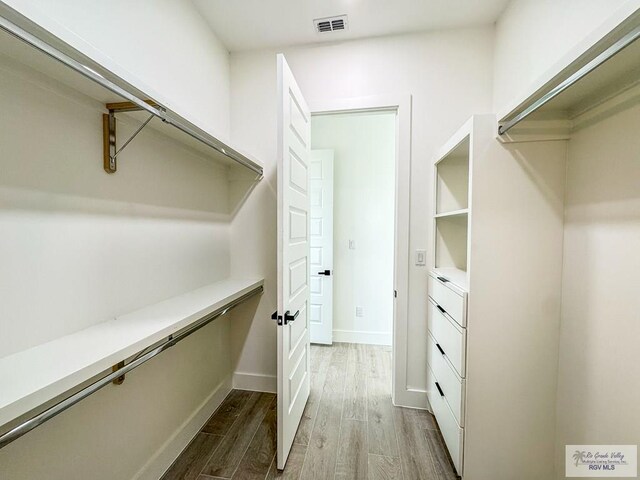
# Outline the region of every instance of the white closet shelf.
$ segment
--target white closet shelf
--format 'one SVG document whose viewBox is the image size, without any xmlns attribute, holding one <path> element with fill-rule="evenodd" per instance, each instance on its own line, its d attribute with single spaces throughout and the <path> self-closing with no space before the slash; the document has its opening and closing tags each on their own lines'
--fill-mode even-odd
<svg viewBox="0 0 640 480">
<path fill-rule="evenodd" d="M 176 333 L 230 303 L 246 295 L 262 289 L 264 279 L 226 279 L 121 316 L 49 342 L 31 348 L 0 359 L 0 426 L 5 425 L 28 412 L 53 400 L 143 350 Z"/>
<path fill-rule="evenodd" d="M 469 285 L 467 272 L 453 267 L 441 267 L 437 268 L 434 268 L 433 271 L 436 275 L 445 278 L 457 286 L 464 291 L 467 292 L 469 291 Z"/>
<path fill-rule="evenodd" d="M 544 130 L 570 128 L 575 124 L 577 118 L 593 110 L 595 116 L 606 102 L 626 93 L 630 96 L 637 93 L 640 56 L 640 9 L 630 3 L 618 11 L 572 49 L 549 70 L 533 83 L 527 91 L 531 92 L 504 110 L 499 117 L 500 135 L 506 134 L 507 131 L 526 119 L 536 120 Z"/>
<path fill-rule="evenodd" d="M 462 209 L 451 211 L 435 214 L 435 219 L 440 218 L 455 217 L 460 216 L 464 216 L 468 215 L 470 209 L 466 208 Z"/>
<path fill-rule="evenodd" d="M 120 105 L 118 112 L 129 111 L 128 115 L 136 124 L 149 120 L 148 127 L 159 132 L 165 137 L 200 154 L 209 160 L 225 165 L 242 165 L 262 178 L 264 166 L 257 160 L 197 125 L 197 121 L 190 120 L 174 111 L 160 93 L 155 92 L 111 59 L 96 51 L 84 48 L 85 53 L 75 46 L 71 45 L 20 14 L 0 1 L 0 68 L 17 72 L 29 81 L 34 81 L 55 92 L 67 97 L 79 96 L 93 100 L 102 105 L 104 114 L 113 109 L 109 105 Z M 119 150 L 131 139 L 115 137 L 117 129 L 109 130 L 105 125 L 105 156 L 119 157 Z M 107 163 L 106 159 L 100 158 L 95 160 Z M 115 145 L 109 146 L 109 137 Z"/>
</svg>

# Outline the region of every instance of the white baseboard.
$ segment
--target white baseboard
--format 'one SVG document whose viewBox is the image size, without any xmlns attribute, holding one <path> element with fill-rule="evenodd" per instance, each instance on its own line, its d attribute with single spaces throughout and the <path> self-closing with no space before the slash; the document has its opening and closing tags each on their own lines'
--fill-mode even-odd
<svg viewBox="0 0 640 480">
<path fill-rule="evenodd" d="M 404 407 L 417 409 L 430 410 L 430 407 L 428 403 L 427 395 L 425 390 L 406 388 L 395 393 L 393 400 L 394 405 Z"/>
<path fill-rule="evenodd" d="M 252 373 L 238 372 L 233 373 L 233 388 L 235 389 L 255 391 L 262 392 L 277 393 L 277 377 L 273 375 L 256 374 Z"/>
<path fill-rule="evenodd" d="M 178 429 L 174 433 L 137 473 L 132 480 L 158 480 L 182 452 L 201 429 L 231 390 L 232 386 L 231 375 L 229 375 L 220 383 L 208 397 Z"/>
<path fill-rule="evenodd" d="M 392 332 L 372 332 L 362 331 L 340 330 L 333 329 L 333 341 L 337 342 L 354 343 L 392 346 Z"/>
</svg>

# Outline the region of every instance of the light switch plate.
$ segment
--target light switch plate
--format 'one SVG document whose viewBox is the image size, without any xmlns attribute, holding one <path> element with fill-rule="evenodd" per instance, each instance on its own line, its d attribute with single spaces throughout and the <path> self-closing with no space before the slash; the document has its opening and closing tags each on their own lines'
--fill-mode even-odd
<svg viewBox="0 0 640 480">
<path fill-rule="evenodd" d="M 418 266 L 426 266 L 426 250 L 417 249 L 415 253 L 415 265 Z"/>
<path fill-rule="evenodd" d="M 355 240 L 351 240 L 350 238 L 349 243 L 349 249 L 354 250 L 355 250 Z"/>
</svg>

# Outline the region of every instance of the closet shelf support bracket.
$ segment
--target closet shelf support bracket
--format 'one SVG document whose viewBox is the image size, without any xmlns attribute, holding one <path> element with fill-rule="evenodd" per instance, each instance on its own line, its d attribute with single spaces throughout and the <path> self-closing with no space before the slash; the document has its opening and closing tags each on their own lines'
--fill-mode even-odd
<svg viewBox="0 0 640 480">
<path fill-rule="evenodd" d="M 125 378 L 125 374 L 122 375 L 114 379 L 112 383 L 115 385 L 122 385 L 124 382 Z M 112 367 L 112 372 L 115 372 L 125 367 L 125 363 L 126 362 L 122 361 Z"/>
<path fill-rule="evenodd" d="M 117 157 L 128 145 L 146 126 L 156 115 L 152 113 L 133 134 L 124 142 L 122 146 L 118 149 L 116 145 L 116 113 L 139 111 L 143 109 L 130 102 L 109 103 L 105 106 L 109 112 L 108 114 L 103 114 L 103 167 L 106 172 L 111 174 L 117 172 Z M 161 108 L 154 102 L 146 100 L 146 103 L 157 108 Z"/>
</svg>

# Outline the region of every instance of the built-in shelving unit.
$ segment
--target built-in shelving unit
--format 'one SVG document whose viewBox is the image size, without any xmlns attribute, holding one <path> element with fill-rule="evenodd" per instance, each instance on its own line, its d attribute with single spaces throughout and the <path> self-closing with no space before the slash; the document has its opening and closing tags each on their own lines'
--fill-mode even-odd
<svg viewBox="0 0 640 480">
<path fill-rule="evenodd" d="M 465 355 L 466 331 L 466 306 L 469 281 L 468 271 L 471 206 L 472 137 L 474 121 L 470 120 L 440 149 L 434 162 L 434 199 L 435 211 L 433 216 L 434 248 L 433 268 L 428 277 L 428 304 L 429 314 L 427 342 L 427 392 L 432 411 L 436 417 L 457 472 L 463 474 L 464 429 Z"/>
<path fill-rule="evenodd" d="M 263 165 L 255 159 L 216 137 L 186 118 L 173 111 L 149 93 L 125 80 L 110 68 L 97 62 L 7 6 L 0 3 L 0 67 L 18 69 L 46 82 L 97 101 L 104 106 L 104 114 L 109 115 L 108 104 L 130 103 L 131 107 L 126 115 L 141 125 L 148 120 L 148 126 L 215 162 L 227 165 L 242 165 L 260 177 L 263 173 Z M 105 155 L 113 156 L 129 139 L 115 137 L 115 129 L 109 130 L 105 123 Z M 113 142 L 109 151 L 109 136 Z M 105 163 L 105 169 L 113 173 L 115 168 L 108 170 Z M 95 161 L 103 162 L 102 158 Z"/>
<path fill-rule="evenodd" d="M 465 478 L 549 478 L 548 467 L 537 461 L 539 453 L 531 453 L 531 443 L 549 446 L 548 439 L 553 437 L 555 426 L 549 419 L 554 416 L 554 393 L 558 352 L 556 340 L 559 329 L 559 290 L 561 275 L 563 229 L 556 209 L 549 209 L 549 198 L 563 198 L 566 151 L 562 141 L 527 142 L 514 148 L 497 140 L 497 118 L 493 115 L 475 115 L 457 131 L 435 156 L 435 212 L 431 220 L 434 226 L 434 268 L 428 273 L 427 320 L 427 396 L 458 474 Z M 531 418 L 536 418 L 536 429 L 531 428 Z M 522 380 L 536 378 L 535 383 Z"/>
<path fill-rule="evenodd" d="M 443 269 L 447 271 L 467 272 L 468 254 L 469 218 L 470 212 L 469 205 L 470 183 L 470 133 L 460 138 L 457 137 L 443 147 L 435 163 L 435 180 L 434 251 L 434 265 L 436 269 Z M 463 274 L 457 272 L 455 276 L 460 280 Z"/>
<path fill-rule="evenodd" d="M 239 302 L 263 291 L 263 279 L 229 279 L 214 283 L 196 290 L 138 310 L 49 342 L 0 359 L 0 378 L 4 387 L 0 390 L 0 433 L 15 427 L 16 419 L 21 422 L 33 412 L 55 400 L 118 365 L 125 366 L 132 361 L 140 358 L 164 341 L 167 349 L 172 340 L 199 325 L 202 320 L 211 321 L 213 315 L 220 316 Z M 0 446 L 6 441 L 0 436 Z"/>
</svg>

